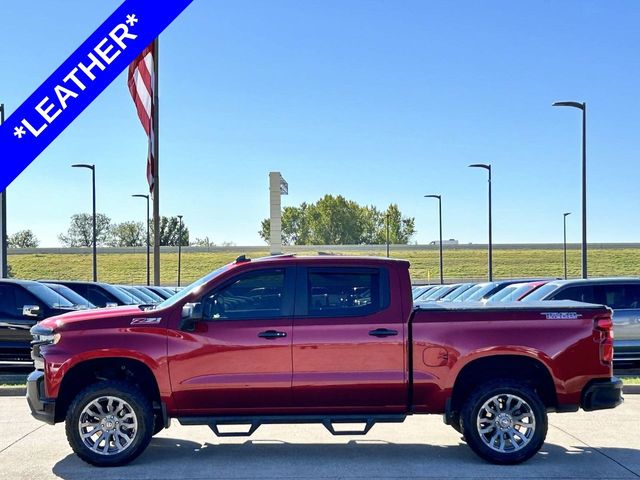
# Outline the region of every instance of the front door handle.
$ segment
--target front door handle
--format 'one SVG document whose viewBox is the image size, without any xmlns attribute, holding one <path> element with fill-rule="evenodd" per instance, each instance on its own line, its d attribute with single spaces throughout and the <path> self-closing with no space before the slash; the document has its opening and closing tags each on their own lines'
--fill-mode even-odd
<svg viewBox="0 0 640 480">
<path fill-rule="evenodd" d="M 258 334 L 258 337 L 272 340 L 273 339 L 286 337 L 287 336 L 286 332 L 284 332 L 273 330 L 269 330 L 265 331 Z"/>
<path fill-rule="evenodd" d="M 389 329 L 383 328 L 379 328 L 374 330 L 369 331 L 369 335 L 377 337 L 385 337 L 398 335 L 398 331 L 396 330 Z"/>
</svg>

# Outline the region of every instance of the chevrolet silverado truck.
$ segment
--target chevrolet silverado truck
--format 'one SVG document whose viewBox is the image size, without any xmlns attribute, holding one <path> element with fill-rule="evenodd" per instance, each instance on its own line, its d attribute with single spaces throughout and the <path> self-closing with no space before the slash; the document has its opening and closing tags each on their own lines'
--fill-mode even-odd
<svg viewBox="0 0 640 480">
<path fill-rule="evenodd" d="M 622 403 L 620 380 L 612 376 L 613 337 L 611 311 L 603 306 L 564 301 L 491 306 L 479 304 L 423 304 L 412 302 L 408 261 L 338 256 L 299 257 L 286 255 L 250 260 L 243 257 L 209 274 L 157 306 L 131 306 L 70 313 L 47 319 L 33 327 L 32 355 L 36 369 L 28 377 L 27 398 L 34 417 L 50 424 L 64 421 L 69 444 L 81 459 L 98 466 L 124 465 L 142 453 L 154 435 L 175 419 L 183 425 L 208 425 L 216 435 L 249 435 L 264 423 L 321 423 L 333 434 L 366 434 L 377 422 L 401 422 L 410 414 L 443 414 L 444 422 L 459 431 L 471 449 L 487 461 L 503 464 L 520 463 L 539 451 L 547 434 L 547 413 L 612 408 Z"/>
</svg>

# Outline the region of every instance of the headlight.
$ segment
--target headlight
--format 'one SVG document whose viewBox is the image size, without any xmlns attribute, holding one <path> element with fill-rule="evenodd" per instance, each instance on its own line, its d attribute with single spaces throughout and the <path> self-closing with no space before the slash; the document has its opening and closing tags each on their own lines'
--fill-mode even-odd
<svg viewBox="0 0 640 480">
<path fill-rule="evenodd" d="M 30 331 L 33 338 L 32 343 L 31 341 L 32 346 L 40 346 L 45 345 L 54 344 L 58 343 L 61 337 L 60 333 L 55 333 L 51 328 L 43 327 L 36 325 L 30 329 Z"/>
</svg>

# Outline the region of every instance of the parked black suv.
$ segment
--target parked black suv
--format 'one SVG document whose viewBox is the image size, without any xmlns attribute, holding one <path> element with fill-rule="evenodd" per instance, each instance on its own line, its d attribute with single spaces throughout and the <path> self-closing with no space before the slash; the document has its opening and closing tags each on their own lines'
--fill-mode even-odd
<svg viewBox="0 0 640 480">
<path fill-rule="evenodd" d="M 106 283 L 82 281 L 54 280 L 41 280 L 41 282 L 61 284 L 71 289 L 86 299 L 94 305 L 98 307 L 112 307 L 124 305 L 130 305 L 139 303 L 117 287 Z"/>
<path fill-rule="evenodd" d="M 45 285 L 34 281 L 7 279 L 1 279 L 0 284 L 0 360 L 10 362 L 30 360 L 30 343 L 32 339 L 30 332 L 30 328 L 43 319 L 77 309 L 71 302 Z"/>
</svg>

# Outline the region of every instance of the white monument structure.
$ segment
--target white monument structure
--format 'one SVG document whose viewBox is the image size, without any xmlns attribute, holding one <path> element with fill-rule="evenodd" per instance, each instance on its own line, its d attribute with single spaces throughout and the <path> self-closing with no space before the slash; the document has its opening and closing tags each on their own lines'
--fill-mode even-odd
<svg viewBox="0 0 640 480">
<path fill-rule="evenodd" d="M 281 234 L 282 230 L 281 211 L 281 195 L 288 195 L 288 183 L 285 181 L 280 172 L 269 172 L 269 179 L 270 214 L 270 253 L 273 255 L 282 253 L 282 239 Z"/>
</svg>

